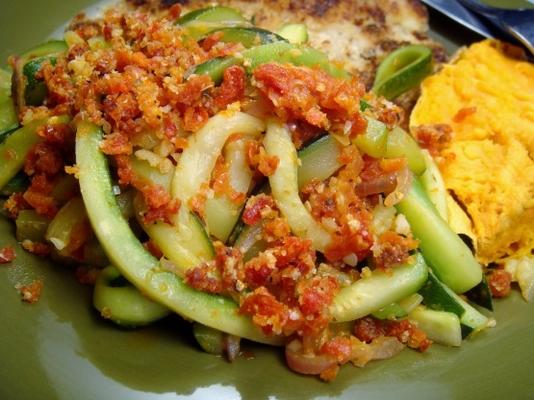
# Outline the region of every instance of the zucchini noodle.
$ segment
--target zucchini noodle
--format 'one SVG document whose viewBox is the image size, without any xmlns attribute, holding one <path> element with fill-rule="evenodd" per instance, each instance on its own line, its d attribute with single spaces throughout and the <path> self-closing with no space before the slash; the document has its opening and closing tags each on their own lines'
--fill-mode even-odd
<svg viewBox="0 0 534 400">
<path fill-rule="evenodd" d="M 124 327 L 142 326 L 175 313 L 192 322 L 192 332 L 200 347 L 213 354 L 225 354 L 230 361 L 239 355 L 240 338 L 285 348 L 289 368 L 330 381 L 345 362 L 361 366 L 372 360 L 391 357 L 407 346 L 424 352 L 435 341 L 457 347 L 463 338 L 488 326 L 489 320 L 457 294 L 473 290 L 492 301 L 482 270 L 467 246 L 450 229 L 427 196 L 445 213 L 445 193 L 438 167 L 410 134 L 399 126 L 403 110 L 382 98 L 365 92 L 365 84 L 310 45 L 305 24 L 287 24 L 278 34 L 257 27 L 237 10 L 217 5 L 182 15 L 180 6 L 158 11 L 130 4 L 91 22 L 79 16 L 62 41 L 47 42 L 14 59 L 13 93 L 3 90 L 12 76 L 0 72 L 0 154 L 6 161 L 0 164 L 0 185 L 7 209 L 17 226 L 16 235 L 30 251 L 82 266 L 90 272 L 81 278 L 95 285 L 92 303 L 104 318 Z M 392 98 L 417 85 L 432 64 L 432 50 L 420 46 L 395 51 L 404 68 L 388 58 L 375 89 Z"/>
<path fill-rule="evenodd" d="M 311 240 L 315 248 L 319 251 L 323 252 L 329 244 L 331 239 L 327 231 L 316 221 L 313 218 L 302 202 L 299 196 L 297 172 L 298 164 L 298 157 L 289 132 L 281 123 L 274 121 L 269 121 L 266 134 L 264 139 L 264 143 L 267 153 L 278 158 L 278 166 L 274 174 L 269 177 L 270 186 L 277 204 L 292 230 L 297 235 Z"/>
</svg>

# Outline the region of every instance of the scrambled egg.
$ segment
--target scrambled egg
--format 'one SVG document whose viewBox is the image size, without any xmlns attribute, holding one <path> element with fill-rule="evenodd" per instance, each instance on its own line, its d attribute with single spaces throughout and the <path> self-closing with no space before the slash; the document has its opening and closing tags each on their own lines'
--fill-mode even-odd
<svg viewBox="0 0 534 400">
<path fill-rule="evenodd" d="M 534 248 L 534 64 L 514 59 L 506 55 L 500 42 L 487 40 L 474 44 L 460 53 L 453 63 L 445 66 L 439 73 L 426 79 L 422 85 L 422 94 L 411 116 L 410 126 L 443 123 L 452 126 L 453 136 L 449 147 L 441 151 L 443 162 L 440 167 L 447 189 L 453 192 L 470 217 L 476 240 L 476 256 L 481 263 L 502 262 L 514 257 L 531 256 Z"/>
</svg>

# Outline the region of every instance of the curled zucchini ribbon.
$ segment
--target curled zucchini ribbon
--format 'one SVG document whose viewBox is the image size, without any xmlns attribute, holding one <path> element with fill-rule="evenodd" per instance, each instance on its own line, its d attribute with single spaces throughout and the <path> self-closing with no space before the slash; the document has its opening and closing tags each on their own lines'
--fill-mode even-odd
<svg viewBox="0 0 534 400">
<path fill-rule="evenodd" d="M 315 249 L 322 252 L 327 248 L 331 241 L 331 236 L 313 217 L 303 204 L 299 196 L 297 172 L 298 170 L 298 159 L 296 150 L 287 127 L 278 121 L 270 120 L 267 126 L 267 132 L 264 139 L 265 150 L 269 156 L 277 157 L 278 161 L 278 165 L 276 171 L 269 177 L 269 181 L 273 196 L 282 214 L 286 219 L 294 234 L 311 240 Z"/>
<path fill-rule="evenodd" d="M 385 58 L 380 64 L 376 74 L 373 90 L 376 94 L 384 97 L 390 100 L 415 87 L 432 71 L 432 51 L 427 47 L 420 45 L 410 45 L 400 48 L 394 51 Z"/>
<path fill-rule="evenodd" d="M 149 324 L 170 314 L 170 310 L 158 303 L 154 302 L 143 295 L 138 290 L 122 277 L 119 271 L 114 266 L 109 266 L 101 270 L 95 284 L 93 296 L 93 303 L 96 309 L 100 311 L 101 315 L 119 325 L 126 327 L 135 327 Z"/>
<path fill-rule="evenodd" d="M 179 274 L 183 275 L 188 269 L 213 258 L 214 252 L 210 238 L 200 220 L 189 211 L 189 201 L 200 192 L 203 184 L 209 182 L 218 157 L 221 153 L 228 138 L 234 134 L 239 133 L 255 136 L 259 135 L 265 128 L 263 121 L 242 112 L 236 112 L 224 111 L 211 118 L 205 126 L 194 135 L 190 136 L 187 147 L 182 154 L 172 179 L 171 190 L 173 198 L 179 199 L 181 203 L 180 211 L 174 216 L 173 226 L 160 221 L 153 224 L 147 224 L 139 217 L 143 207 L 138 196 L 135 202 L 136 213 L 143 228 L 156 243 L 166 257 L 174 263 Z M 239 215 L 238 210 L 230 210 L 231 214 L 224 219 L 224 223 L 228 225 L 218 227 L 220 234 L 229 234 Z M 211 209 L 209 214 L 208 227 L 215 225 L 215 217 Z M 210 207 L 225 206 L 210 203 Z M 233 205 L 227 203 L 228 209 Z"/>
<path fill-rule="evenodd" d="M 139 289 L 149 298 L 160 303 L 184 317 L 231 334 L 266 344 L 278 345 L 284 343 L 280 337 L 269 337 L 263 334 L 248 317 L 239 314 L 237 305 L 231 299 L 199 292 L 188 286 L 175 274 L 163 270 L 158 261 L 146 250 L 135 236 L 121 213 L 113 194 L 111 178 L 106 159 L 99 148 L 102 138 L 102 130 L 93 124 L 82 121 L 77 123 L 76 146 L 76 161 L 79 168 L 79 179 L 82 196 L 87 209 L 88 216 L 94 231 L 111 261 L 126 279 Z"/>
</svg>

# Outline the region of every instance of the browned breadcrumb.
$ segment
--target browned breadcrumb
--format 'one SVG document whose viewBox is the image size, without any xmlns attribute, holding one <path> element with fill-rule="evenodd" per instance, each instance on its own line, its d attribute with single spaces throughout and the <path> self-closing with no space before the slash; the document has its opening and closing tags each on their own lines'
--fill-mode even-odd
<svg viewBox="0 0 534 400">
<path fill-rule="evenodd" d="M 41 256 L 46 256 L 50 254 L 51 250 L 51 248 L 48 244 L 40 242 L 35 242 L 26 239 L 22 241 L 21 245 L 24 249 L 33 254 L 35 254 Z"/>
<path fill-rule="evenodd" d="M 0 249 L 0 264 L 5 264 L 9 263 L 15 259 L 16 255 L 13 247 L 11 246 L 7 246 Z"/>
<path fill-rule="evenodd" d="M 22 301 L 32 304 L 36 303 L 40 299 L 42 291 L 44 284 L 42 280 L 34 280 L 33 282 L 27 285 L 19 285 L 21 284 L 15 286 L 21 295 Z"/>
</svg>

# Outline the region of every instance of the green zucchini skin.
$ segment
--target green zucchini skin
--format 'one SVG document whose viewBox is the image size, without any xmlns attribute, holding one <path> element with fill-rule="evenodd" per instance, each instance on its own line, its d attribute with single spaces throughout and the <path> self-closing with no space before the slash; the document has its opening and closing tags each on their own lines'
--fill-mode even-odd
<svg viewBox="0 0 534 400">
<path fill-rule="evenodd" d="M 342 165 L 338 158 L 341 153 L 341 146 L 335 138 L 328 134 L 326 134 L 300 150 L 297 157 L 300 159 L 300 164 L 298 167 L 298 185 L 300 190 L 313 179 L 321 181 L 327 179 L 337 171 Z"/>
<path fill-rule="evenodd" d="M 158 260 L 149 253 L 134 235 L 116 203 L 112 190 L 112 184 L 106 158 L 100 151 L 100 145 L 102 138 L 102 130 L 93 124 L 83 121 L 77 123 L 76 146 L 76 161 L 79 168 L 79 179 L 81 192 L 87 211 L 93 229 L 110 260 L 125 278 L 150 298 L 162 304 L 184 317 L 225 332 L 259 342 L 274 345 L 283 344 L 283 338 L 266 336 L 246 317 L 239 314 L 237 304 L 231 299 L 199 292 L 186 285 L 178 276 L 162 269 Z"/>
<path fill-rule="evenodd" d="M 124 282 L 120 273 L 114 266 L 109 266 L 101 270 L 95 284 L 93 295 L 93 305 L 101 314 L 105 318 L 110 320 L 116 324 L 128 328 L 133 328 L 146 325 L 165 317 L 171 313 L 169 309 L 147 298 L 128 282 Z"/>
<path fill-rule="evenodd" d="M 415 323 L 417 327 L 423 330 L 431 340 L 437 343 L 449 346 L 457 347 L 461 346 L 462 338 L 462 333 L 460 321 L 457 315 L 453 313 L 444 311 L 439 311 L 426 308 L 422 306 L 418 306 L 408 317 L 408 320 Z"/>
<path fill-rule="evenodd" d="M 413 235 L 420 241 L 419 247 L 426 260 L 440 280 L 457 293 L 463 293 L 479 284 L 482 279 L 482 269 L 465 243 L 451 230 L 446 222 L 440 217 L 435 208 L 428 198 L 418 180 L 414 179 L 411 189 L 399 203 L 395 206 L 400 213 L 404 214 L 410 225 Z"/>
<path fill-rule="evenodd" d="M 419 293 L 423 296 L 423 301 L 426 306 L 434 310 L 451 312 L 457 315 L 460 319 L 462 331 L 462 336 L 466 337 L 472 333 L 482 330 L 487 326 L 488 318 L 483 315 L 456 294 L 436 277 L 431 270 L 427 281 L 424 286 L 420 289 Z"/>
<path fill-rule="evenodd" d="M 17 58 L 13 76 L 13 91 L 16 104 L 19 110 L 25 105 L 32 106 L 37 106 L 42 104 L 47 95 L 48 91 L 46 85 L 43 80 L 36 77 L 44 62 L 49 61 L 54 65 L 57 60 L 57 56 L 66 52 L 68 49 L 66 42 L 58 40 L 53 40 L 34 47 Z"/>
<path fill-rule="evenodd" d="M 200 39 L 213 30 L 225 27 L 246 26 L 251 26 L 250 22 L 244 18 L 238 10 L 229 7 L 221 6 L 215 6 L 194 10 L 184 15 L 177 20 L 176 23 L 182 26 L 187 34 L 196 40 Z"/>
<path fill-rule="evenodd" d="M 284 26 L 278 31 L 278 35 L 284 38 L 291 43 L 296 44 L 302 44 L 307 42 L 309 38 L 308 35 L 307 27 L 305 24 L 296 23 L 292 24 L 288 24 Z"/>
<path fill-rule="evenodd" d="M 207 35 L 213 35 L 215 34 L 220 35 L 220 41 L 228 43 L 241 43 L 246 48 L 250 48 L 256 46 L 280 41 L 287 42 L 287 40 L 273 32 L 263 29 L 255 27 L 229 27 L 212 30 Z"/>
<path fill-rule="evenodd" d="M 217 22 L 231 21 L 235 21 L 248 22 L 242 15 L 239 11 L 233 8 L 222 6 L 215 6 L 194 10 L 189 12 L 180 17 L 176 22 L 181 25 L 186 25 L 194 21 Z"/>
<path fill-rule="evenodd" d="M 298 168 L 298 159 L 297 152 L 291 138 L 291 135 L 286 126 L 277 120 L 270 120 L 267 125 L 267 130 L 263 143 L 267 154 L 278 158 L 279 162 L 276 171 L 268 178 L 273 197 L 281 213 L 286 219 L 293 233 L 297 236 L 311 240 L 315 249 L 323 253 L 331 242 L 332 236 L 314 218 L 302 202 L 299 196 L 297 172 Z"/>
<path fill-rule="evenodd" d="M 428 275 L 428 268 L 423 257 L 419 254 L 416 254 L 412 263 L 397 267 L 392 270 L 392 274 L 375 270 L 370 277 L 361 279 L 349 286 L 342 289 L 335 298 L 330 308 L 331 313 L 336 322 L 350 321 L 356 319 L 361 318 L 393 303 L 399 301 L 416 292 L 423 286 L 427 279 Z"/>
<path fill-rule="evenodd" d="M 0 191 L 13 179 L 21 169 L 28 154 L 34 145 L 40 141 L 40 137 L 37 134 L 37 129 L 44 124 L 68 123 L 69 118 L 65 116 L 55 116 L 47 119 L 42 119 L 34 120 L 22 127 L 9 134 L 0 145 L 0 159 L 3 160 L 0 164 Z"/>
<path fill-rule="evenodd" d="M 416 175 L 420 175 L 424 173 L 426 169 L 426 164 L 424 156 L 420 147 L 412 136 L 400 127 L 395 127 L 388 133 L 386 149 L 384 155 L 385 158 L 389 158 L 406 157 L 409 169 Z"/>
<path fill-rule="evenodd" d="M 484 274 L 482 281 L 476 286 L 467 292 L 465 294 L 469 300 L 478 305 L 485 308 L 490 311 L 494 310 L 493 304 L 493 300 L 491 291 L 489 287 L 487 279 Z"/>
<path fill-rule="evenodd" d="M 380 64 L 376 74 L 373 90 L 378 96 L 383 96 L 389 100 L 396 98 L 401 94 L 415 87 L 428 75 L 432 72 L 432 52 L 430 48 L 420 45 L 409 45 L 400 48 L 394 51 L 385 58 Z"/>
<path fill-rule="evenodd" d="M 303 46 L 296 45 L 283 41 L 270 43 L 253 47 L 242 52 L 243 58 L 231 57 L 226 57 L 209 60 L 195 67 L 191 72 L 197 74 L 208 74 L 217 85 L 222 81 L 224 70 L 230 66 L 242 64 L 246 66 L 248 72 L 251 73 L 254 69 L 263 64 L 271 62 L 288 63 L 298 66 L 318 67 L 334 77 L 343 78 L 349 78 L 350 74 L 344 70 L 335 66 L 329 62 L 328 57 L 323 53 L 315 49 Z"/>
<path fill-rule="evenodd" d="M 223 355 L 224 351 L 224 333 L 222 332 L 198 323 L 193 323 L 193 335 L 195 339 L 201 348 L 206 352 L 210 354 L 219 355 Z"/>
</svg>

